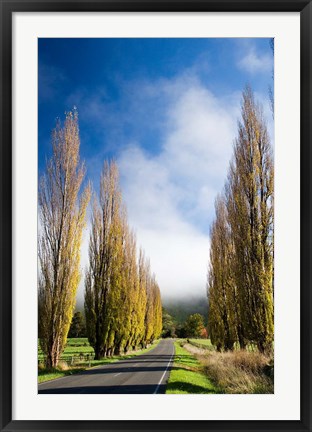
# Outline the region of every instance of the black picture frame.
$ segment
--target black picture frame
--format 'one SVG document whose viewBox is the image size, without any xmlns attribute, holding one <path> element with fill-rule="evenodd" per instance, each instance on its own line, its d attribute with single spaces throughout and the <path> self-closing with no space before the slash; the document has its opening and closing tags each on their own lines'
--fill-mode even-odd
<svg viewBox="0 0 312 432">
<path fill-rule="evenodd" d="M 0 294 L 0 381 L 1 431 L 63 431 L 68 430 L 83 431 L 139 431 L 152 430 L 165 432 L 172 429 L 182 431 L 200 430 L 219 431 L 312 431 L 311 412 L 311 252 L 312 247 L 311 236 L 311 108 L 311 52 L 312 48 L 311 39 L 312 6 L 311 1 L 303 0 L 179 0 L 154 0 L 150 1 L 138 0 L 95 0 L 91 1 L 81 0 L 69 1 L 55 0 L 51 1 L 37 0 L 0 0 L 1 38 L 0 147 L 1 180 L 0 189 L 0 275 L 1 279 Z M 301 418 L 297 421 L 167 421 L 36 421 L 12 421 L 12 318 L 12 248 L 12 70 L 12 13 L 17 12 L 95 12 L 97 11 L 132 12 L 202 12 L 206 11 L 231 12 L 300 12 L 300 51 L 301 83 L 300 96 L 301 100 L 300 153 L 300 179 L 301 183 L 300 194 L 301 203 L 300 208 L 300 275 L 301 280 L 300 305 L 300 341 L 301 345 L 300 376 Z"/>
</svg>

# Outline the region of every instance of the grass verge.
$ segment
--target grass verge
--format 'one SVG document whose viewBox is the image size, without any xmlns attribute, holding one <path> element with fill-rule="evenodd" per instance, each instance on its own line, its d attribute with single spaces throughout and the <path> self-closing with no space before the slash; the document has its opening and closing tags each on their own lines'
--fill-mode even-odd
<svg viewBox="0 0 312 432">
<path fill-rule="evenodd" d="M 211 339 L 188 339 L 189 343 L 200 348 L 206 349 L 213 350 L 215 349 L 212 344 L 210 340 Z"/>
<path fill-rule="evenodd" d="M 106 358 L 99 360 L 91 360 L 90 365 L 88 364 L 84 365 L 70 366 L 64 361 L 60 361 L 59 366 L 53 369 L 47 369 L 43 367 L 38 367 L 38 383 L 40 383 L 48 381 L 66 376 L 78 373 L 90 368 L 106 364 L 112 363 L 117 361 L 131 358 L 141 354 L 145 354 L 156 347 L 161 340 L 156 340 L 149 348 L 143 349 L 131 352 L 126 355 L 114 356 Z"/>
<path fill-rule="evenodd" d="M 166 390 L 166 394 L 197 394 L 220 393 L 216 386 L 210 381 L 203 371 L 203 367 L 197 359 L 181 346 L 179 342 L 175 342 L 175 354 L 173 366 L 171 370 Z"/>
<path fill-rule="evenodd" d="M 74 367 L 76 368 L 69 368 L 68 370 L 64 370 L 56 368 L 57 369 L 52 369 L 38 368 L 38 382 L 40 385 L 40 383 L 52 380 L 77 373 L 81 372 L 87 368 L 83 367 L 85 368 L 78 367 Z"/>
</svg>

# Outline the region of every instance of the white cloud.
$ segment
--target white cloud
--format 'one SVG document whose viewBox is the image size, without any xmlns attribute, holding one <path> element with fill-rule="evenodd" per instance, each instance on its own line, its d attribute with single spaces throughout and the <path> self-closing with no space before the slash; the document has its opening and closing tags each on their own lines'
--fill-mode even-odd
<svg viewBox="0 0 312 432">
<path fill-rule="evenodd" d="M 273 59 L 270 54 L 266 54 L 260 55 L 262 54 L 257 53 L 254 47 L 250 47 L 246 55 L 238 61 L 238 66 L 239 68 L 252 74 L 256 73 L 267 72 L 271 71 L 273 67 Z"/>
<path fill-rule="evenodd" d="M 182 79 L 157 85 L 158 91 L 166 97 L 166 115 L 167 121 L 160 154 L 155 155 L 151 152 L 143 151 L 137 143 L 132 143 L 119 154 L 118 163 L 121 175 L 123 195 L 127 205 L 130 224 L 136 229 L 138 242 L 145 250 L 151 261 L 151 266 L 157 277 L 163 296 L 184 295 L 191 294 L 206 295 L 206 278 L 209 254 L 209 228 L 214 212 L 214 197 L 221 190 L 224 183 L 228 164 L 232 149 L 232 143 L 235 136 L 239 106 L 239 96 L 226 99 L 218 99 L 206 88 L 196 80 Z"/>
<path fill-rule="evenodd" d="M 218 100 L 212 93 L 198 84 L 185 90 L 176 100 L 169 113 L 170 131 L 164 146 L 166 158 L 170 166 L 170 170 L 173 175 L 181 176 L 194 183 L 208 185 L 215 184 L 226 170 L 231 151 L 232 142 L 235 136 L 237 112 L 238 112 L 239 100 L 235 101 L 236 105 L 230 106 L 227 101 Z"/>
<path fill-rule="evenodd" d="M 155 272 L 163 297 L 198 295 L 206 295 L 206 279 L 209 255 L 209 230 L 214 214 L 214 201 L 217 194 L 221 191 L 225 181 L 229 162 L 232 152 L 232 145 L 237 133 L 237 120 L 240 116 L 241 93 L 234 93 L 222 98 L 218 98 L 194 76 L 184 76 L 180 78 L 141 84 L 139 98 L 141 103 L 151 107 L 154 99 L 157 110 L 163 109 L 161 141 L 160 147 L 148 149 L 139 142 L 128 141 L 128 145 L 120 149 L 117 160 L 120 172 L 123 195 L 128 211 L 129 223 L 136 233 L 138 245 L 143 247 L 151 262 L 152 271 Z M 88 238 L 86 234 L 83 246 L 82 268 L 87 264 L 87 248 Z M 84 290 L 81 285 L 79 298 Z M 256 99 L 261 99 L 261 95 L 256 94 Z M 143 115 L 141 122 L 147 121 Z"/>
</svg>

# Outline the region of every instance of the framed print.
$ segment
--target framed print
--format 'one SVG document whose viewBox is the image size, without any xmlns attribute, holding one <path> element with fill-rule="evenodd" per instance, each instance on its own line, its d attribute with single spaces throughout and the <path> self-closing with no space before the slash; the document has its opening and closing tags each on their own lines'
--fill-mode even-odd
<svg viewBox="0 0 312 432">
<path fill-rule="evenodd" d="M 258 430 L 311 430 L 311 322 L 310 318 L 311 202 L 310 197 L 311 1 L 262 1 L 146 2 L 116 1 L 34 2 L 1 0 L 1 291 L 1 431 L 9 430 Z"/>
</svg>

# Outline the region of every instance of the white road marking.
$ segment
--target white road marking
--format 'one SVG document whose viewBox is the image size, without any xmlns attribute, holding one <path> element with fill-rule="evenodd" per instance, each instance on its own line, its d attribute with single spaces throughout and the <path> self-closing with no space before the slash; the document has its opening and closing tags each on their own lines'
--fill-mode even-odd
<svg viewBox="0 0 312 432">
<path fill-rule="evenodd" d="M 171 362 L 174 355 L 174 350 L 173 348 L 173 353 L 167 365 L 166 369 L 163 374 L 153 394 L 156 394 L 158 390 L 165 375 Z"/>
<path fill-rule="evenodd" d="M 38 384 L 38 390 L 40 390 L 39 386 L 40 387 L 55 381 L 62 380 L 68 378 L 76 376 L 74 375 L 68 375 L 70 376 L 65 376 L 61 377 L 51 380 L 43 382 Z M 109 365 L 114 365 L 118 363 L 119 365 L 123 363 L 122 359 L 121 361 L 114 361 L 114 362 L 91 367 L 90 368 L 86 368 L 86 371 L 94 369 L 105 368 L 105 366 Z M 173 349 L 173 353 L 170 359 L 166 369 L 161 378 L 158 384 L 154 393 L 154 394 L 157 393 L 159 387 L 162 381 L 164 376 L 167 371 L 171 361 L 174 355 L 174 347 Z M 83 371 L 76 375 L 79 376 L 80 380 L 81 380 L 86 377 L 85 376 L 84 371 Z M 83 387 L 75 394 L 81 394 L 85 393 L 85 387 Z M 153 362 L 150 358 L 142 360 L 145 362 Z M 113 376 L 119 376 L 122 372 L 118 373 Z M 128 359 L 125 359 L 124 362 L 127 362 Z M 140 363 L 135 363 L 134 366 L 135 366 Z M 163 355 L 162 352 L 158 355 Z"/>
</svg>

